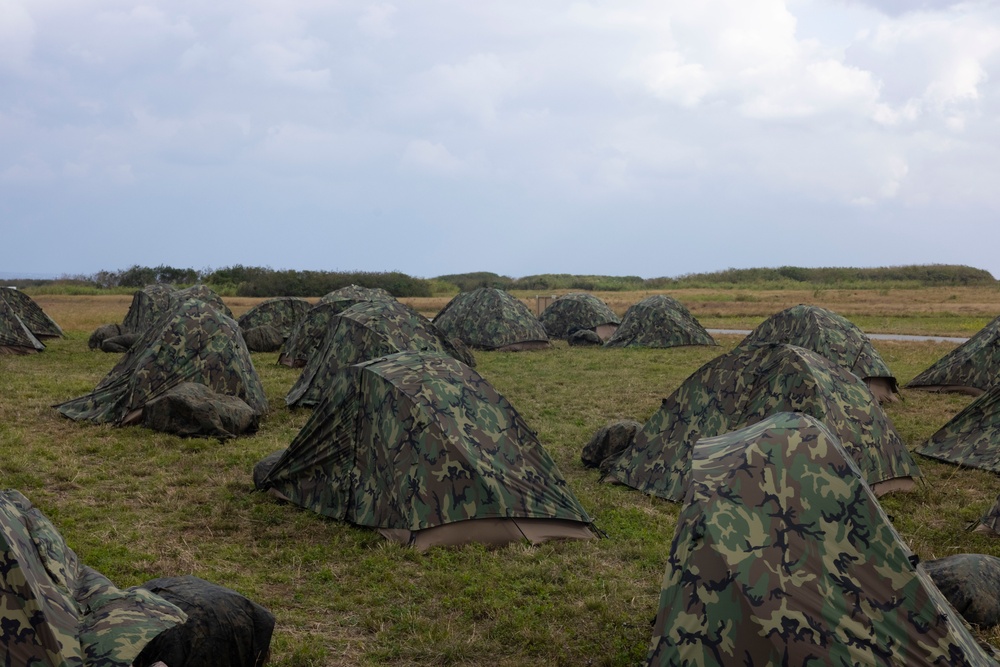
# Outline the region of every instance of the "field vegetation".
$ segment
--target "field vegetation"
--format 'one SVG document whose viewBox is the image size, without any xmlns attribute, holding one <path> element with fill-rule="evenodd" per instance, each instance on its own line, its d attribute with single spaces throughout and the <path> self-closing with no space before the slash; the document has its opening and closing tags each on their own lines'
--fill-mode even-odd
<svg viewBox="0 0 1000 667">
<path fill-rule="evenodd" d="M 89 392 L 119 357 L 87 350 L 87 337 L 99 324 L 122 321 L 131 299 L 129 293 L 57 294 L 41 289 L 30 294 L 67 332 L 39 355 L 0 358 L 0 485 L 21 490 L 50 517 L 83 561 L 125 587 L 159 576 L 192 574 L 237 590 L 269 608 L 277 618 L 272 663 L 280 667 L 332 665 L 634 665 L 644 657 L 679 506 L 599 481 L 597 473 L 582 466 L 579 451 L 597 428 L 622 417 L 644 421 L 687 375 L 740 341 L 740 335 L 719 336 L 720 346 L 663 350 L 570 348 L 562 342 L 542 352 L 477 353 L 478 369 L 520 411 L 554 457 L 569 484 L 607 538 L 588 543 L 555 543 L 539 546 L 437 548 L 423 554 L 388 543 L 375 533 L 328 520 L 253 491 L 251 469 L 266 454 L 287 446 L 308 417 L 308 411 L 286 409 L 283 399 L 299 372 L 276 364 L 276 354 L 254 354 L 272 409 L 257 435 L 225 442 L 179 438 L 138 428 L 117 428 L 72 422 L 59 416 L 51 405 Z M 667 288 L 709 328 L 747 329 L 784 307 L 806 302 L 831 308 L 870 331 L 970 336 L 1000 313 L 1000 291 L 993 283 L 978 286 L 764 289 L 719 287 Z M 1000 494 L 1000 476 L 917 458 L 925 478 L 914 492 L 884 497 L 883 504 L 905 541 L 924 560 L 965 552 L 1000 555 L 1000 541 L 967 530 Z M 966 397 L 903 390 L 904 400 L 885 408 L 909 447 L 917 447 L 971 400 Z M 875 341 L 875 345 L 902 384 L 954 347 L 953 343 Z M 599 292 L 619 314 L 650 291 Z M 402 299 L 431 316 L 449 299 L 447 294 Z M 262 299 L 233 295 L 225 299 L 237 316 Z M 514 292 L 532 306 L 540 291 L 528 289 Z M 1000 644 L 1000 632 L 979 630 L 980 638 Z"/>
<path fill-rule="evenodd" d="M 56 280 L 12 279 L 7 284 L 44 293 L 96 294 L 129 291 L 154 283 L 187 286 L 196 283 L 207 284 L 221 295 L 259 297 L 284 296 L 317 297 L 350 284 L 386 290 L 396 297 L 452 296 L 456 293 L 481 287 L 495 287 L 510 291 L 541 290 L 620 292 L 684 289 L 760 290 L 845 289 L 909 289 L 951 286 L 996 286 L 997 282 L 988 271 L 961 265 L 921 265 L 867 268 L 806 268 L 789 266 L 774 268 L 730 269 L 710 273 L 688 274 L 676 277 L 657 277 L 557 274 L 541 274 L 515 278 L 490 272 L 476 272 L 444 275 L 429 279 L 410 276 L 401 272 L 280 270 L 239 265 L 215 269 L 180 268 L 168 266 L 146 267 L 137 265 L 121 270 L 103 270 L 91 275 L 64 276 Z"/>
</svg>

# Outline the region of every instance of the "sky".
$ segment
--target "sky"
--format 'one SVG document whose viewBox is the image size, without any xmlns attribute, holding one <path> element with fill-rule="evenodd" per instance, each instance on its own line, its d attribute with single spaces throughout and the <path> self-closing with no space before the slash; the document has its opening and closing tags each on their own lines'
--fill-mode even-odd
<svg viewBox="0 0 1000 667">
<path fill-rule="evenodd" d="M 420 277 L 485 270 L 515 277 L 543 273 L 673 276 L 732 268 L 965 264 L 1000 274 L 1000 2 L 931 0 L 616 0 L 612 2 L 429 0 L 402 2 L 315 0 L 153 0 L 0 0 L 0 275 L 87 275 L 142 265 L 206 270 L 236 265 L 323 271 L 400 271 Z"/>
</svg>

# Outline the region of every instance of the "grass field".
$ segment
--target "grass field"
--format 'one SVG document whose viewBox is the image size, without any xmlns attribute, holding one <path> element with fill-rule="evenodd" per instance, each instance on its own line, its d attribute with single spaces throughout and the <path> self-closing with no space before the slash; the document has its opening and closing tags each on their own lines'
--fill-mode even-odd
<svg viewBox="0 0 1000 667">
<path fill-rule="evenodd" d="M 570 348 L 561 342 L 544 352 L 477 354 L 478 370 L 513 403 L 540 436 L 579 499 L 608 538 L 588 543 L 557 543 L 538 546 L 438 548 L 422 554 L 386 542 L 374 532 L 339 524 L 254 492 L 250 473 L 257 460 L 289 443 L 309 414 L 286 409 L 283 399 L 299 372 L 276 364 L 276 354 L 254 354 L 272 409 L 257 435 L 225 442 L 179 438 L 138 428 L 116 428 L 71 422 L 58 415 L 51 405 L 89 392 L 119 357 L 87 350 L 87 337 L 98 324 L 122 321 L 131 297 L 44 295 L 36 300 L 68 333 L 37 356 L 0 358 L 0 485 L 18 489 L 44 510 L 84 561 L 125 587 L 159 576 L 190 574 L 233 588 L 269 608 L 277 617 L 272 663 L 281 667 L 331 665 L 634 665 L 645 656 L 678 506 L 598 481 L 598 474 L 581 466 L 579 452 L 598 426 L 623 417 L 644 421 L 680 382 L 703 363 L 736 345 L 738 337 L 720 337 L 721 346 L 662 350 Z M 1000 313 L 1000 291 L 984 288 L 940 288 L 923 290 L 776 291 L 688 290 L 673 292 L 709 328 L 750 328 L 772 313 L 800 302 L 833 308 L 869 331 L 970 336 Z M 985 472 L 961 469 L 917 457 L 926 480 L 915 492 L 886 497 L 882 503 L 911 548 L 925 560 L 967 551 L 1000 556 L 1000 542 L 965 530 L 1000 494 L 1000 478 Z M 904 400 L 885 409 L 909 447 L 917 447 L 971 399 L 904 390 Z M 946 343 L 875 342 L 890 367 L 903 384 L 954 346 Z M 602 293 L 619 313 L 645 293 Z M 448 299 L 405 300 L 426 314 L 434 314 Z M 226 298 L 237 316 L 259 300 Z M 979 637 L 998 643 L 1000 634 L 980 632 Z M 517 295 L 532 302 L 535 293 Z"/>
</svg>

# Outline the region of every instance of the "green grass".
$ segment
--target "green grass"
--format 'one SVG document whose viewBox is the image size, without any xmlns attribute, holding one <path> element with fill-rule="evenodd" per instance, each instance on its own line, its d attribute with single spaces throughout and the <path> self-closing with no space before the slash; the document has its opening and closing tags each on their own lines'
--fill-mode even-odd
<svg viewBox="0 0 1000 667">
<path fill-rule="evenodd" d="M 42 355 L 0 358 L 0 485 L 19 489 L 47 513 L 82 559 L 124 587 L 160 576 L 192 574 L 237 590 L 269 608 L 277 618 L 272 662 L 279 667 L 334 665 L 634 665 L 644 657 L 679 506 L 598 481 L 598 474 L 580 464 L 580 449 L 599 426 L 624 417 L 644 421 L 679 383 L 702 364 L 734 346 L 739 337 L 721 337 L 722 346 L 650 350 L 569 348 L 564 342 L 539 353 L 478 353 L 479 371 L 514 404 L 532 426 L 607 539 L 530 546 L 437 548 L 423 554 L 386 542 L 374 532 L 331 521 L 253 491 L 251 473 L 254 462 L 289 443 L 310 413 L 285 409 L 283 398 L 299 372 L 277 365 L 274 353 L 253 355 L 273 410 L 255 436 L 222 442 L 179 438 L 138 428 L 117 428 L 72 422 L 59 416 L 50 405 L 89 392 L 119 357 L 87 350 L 87 331 L 70 331 L 67 339 L 50 341 Z M 965 530 L 1000 494 L 1000 477 L 979 471 L 963 470 L 917 457 L 926 481 L 913 493 L 885 497 L 883 503 L 903 537 L 924 560 L 965 551 L 1000 555 L 1000 543 Z M 916 447 L 969 402 L 970 398 L 905 391 L 905 400 L 885 409 L 910 447 Z M 903 383 L 953 347 L 947 343 L 875 343 Z"/>
</svg>

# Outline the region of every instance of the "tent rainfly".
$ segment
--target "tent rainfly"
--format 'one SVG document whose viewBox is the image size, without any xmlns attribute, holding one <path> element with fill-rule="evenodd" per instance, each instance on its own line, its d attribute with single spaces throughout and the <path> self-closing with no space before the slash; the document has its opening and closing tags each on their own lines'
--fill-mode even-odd
<svg viewBox="0 0 1000 667">
<path fill-rule="evenodd" d="M 800 413 L 778 413 L 752 426 L 717 437 L 698 440 L 691 458 L 690 483 L 675 529 L 647 660 L 649 667 L 684 665 L 995 665 L 902 541 L 837 437 L 818 420 Z"/>
<path fill-rule="evenodd" d="M 434 545 L 474 542 L 502 544 L 526 539 L 534 543 L 555 539 L 592 539 L 591 521 L 544 448 L 516 410 L 475 371 L 450 356 L 439 353 L 406 351 L 348 367 L 340 374 L 289 447 L 262 460 L 254 469 L 255 484 L 280 498 L 335 519 L 378 530 L 385 537 L 422 550 Z"/>
<path fill-rule="evenodd" d="M 866 481 L 879 494 L 910 489 L 920 472 L 910 453 L 862 379 L 814 352 L 792 345 L 770 344 L 743 350 L 737 349 L 708 362 L 688 377 L 648 420 L 631 445 L 609 464 L 606 479 L 673 501 L 683 500 L 692 448 L 699 438 L 714 436 L 751 425 L 783 410 L 807 413 L 825 423 L 841 440 Z"/>
</svg>

